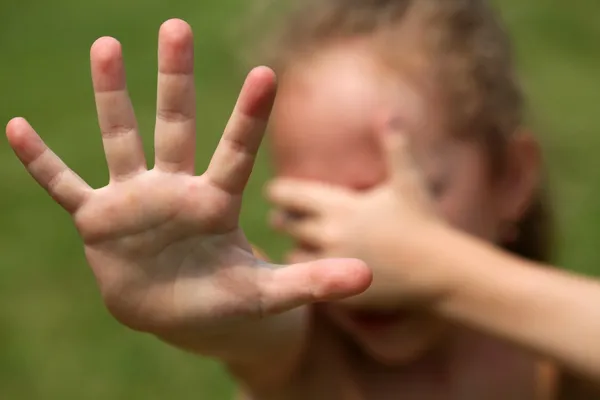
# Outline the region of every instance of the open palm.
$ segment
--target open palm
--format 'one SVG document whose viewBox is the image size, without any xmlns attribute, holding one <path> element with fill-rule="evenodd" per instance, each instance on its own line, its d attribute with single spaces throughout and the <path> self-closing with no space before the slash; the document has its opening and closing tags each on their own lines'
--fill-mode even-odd
<svg viewBox="0 0 600 400">
<path fill-rule="evenodd" d="M 120 44 L 113 38 L 100 38 L 91 48 L 91 68 L 100 128 L 110 174 L 110 183 L 105 187 L 94 190 L 65 165 L 44 143 L 25 120 L 17 117 L 7 125 L 7 136 L 15 152 L 31 174 L 72 217 L 83 240 L 87 259 L 94 272 L 107 307 L 118 320 L 135 329 L 156 333 L 216 327 L 235 319 L 261 317 L 270 313 L 280 312 L 308 303 L 351 296 L 365 290 L 370 281 L 370 272 L 364 264 L 356 260 L 326 260 L 278 268 L 257 259 L 238 224 L 243 191 L 249 177 L 275 97 L 276 85 L 274 73 L 266 67 L 257 68 L 249 74 L 217 149 L 206 172 L 200 176 L 194 175 L 196 123 L 192 33 L 188 25 L 180 20 L 170 20 L 161 27 L 159 38 L 159 66 L 154 168 L 148 171 L 132 105 L 127 92 Z"/>
</svg>

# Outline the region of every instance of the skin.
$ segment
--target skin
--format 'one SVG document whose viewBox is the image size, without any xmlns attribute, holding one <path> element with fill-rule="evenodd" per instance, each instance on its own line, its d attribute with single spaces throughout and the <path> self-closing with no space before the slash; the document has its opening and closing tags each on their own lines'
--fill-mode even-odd
<svg viewBox="0 0 600 400">
<path fill-rule="evenodd" d="M 9 143 L 30 174 L 72 218 L 82 240 L 87 260 L 95 275 L 106 306 L 116 319 L 132 329 L 153 334 L 161 339 L 186 350 L 221 359 L 233 369 L 249 372 L 273 363 L 284 363 L 293 356 L 288 340 L 299 341 L 306 312 L 299 306 L 355 295 L 365 290 L 371 282 L 371 272 L 362 261 L 343 259 L 302 263 L 284 268 L 277 268 L 256 258 L 238 223 L 243 190 L 251 171 L 275 97 L 275 76 L 269 68 L 256 68 L 247 78 L 218 147 L 206 172 L 198 177 L 193 172 L 196 129 L 192 31 L 182 20 L 170 20 L 161 27 L 159 35 L 157 119 L 155 129 L 155 161 L 153 169 L 147 169 L 133 109 L 127 92 L 120 44 L 113 38 L 100 38 L 91 47 L 91 69 L 99 122 L 111 181 L 104 188 L 92 189 L 54 154 L 23 117 L 11 120 L 5 129 Z M 264 373 L 260 379 L 270 380 L 277 378 Z"/>
<path fill-rule="evenodd" d="M 485 159 L 454 147 L 462 162 L 471 166 L 463 170 L 450 156 L 453 142 L 424 127 L 435 126 L 417 118 L 426 115 L 426 103 L 414 98 L 414 89 L 403 92 L 392 85 L 395 91 L 410 99 L 412 108 L 402 106 L 402 102 L 392 97 L 393 118 L 383 123 L 359 124 L 360 118 L 376 115 L 383 104 L 372 99 L 390 99 L 385 93 L 390 81 L 379 79 L 387 73 L 371 62 L 370 53 L 363 52 L 362 64 L 356 62 L 364 48 L 357 42 L 354 47 L 340 47 L 311 64 L 298 67 L 284 78 L 274 113 L 273 146 L 278 176 L 269 186 L 268 197 L 279 210 L 273 214 L 272 223 L 279 230 L 298 240 L 288 259 L 296 261 L 343 255 L 361 258 L 372 267 L 375 276 L 370 289 L 358 296 L 324 306 L 323 316 L 336 325 L 359 346 L 345 350 L 358 351 L 392 371 L 399 366 L 393 381 L 400 393 L 410 392 L 411 386 L 400 383 L 408 376 L 414 379 L 414 373 L 425 373 L 423 385 L 412 388 L 417 398 L 488 398 L 499 392 L 499 398 L 588 399 L 599 397 L 600 391 L 592 382 L 600 377 L 600 360 L 589 355 L 597 348 L 597 333 L 600 316 L 588 303 L 600 301 L 600 286 L 598 282 L 512 256 L 489 244 L 515 239 L 515 231 L 501 229 L 508 222 L 517 221 L 529 204 L 538 182 L 539 151 L 534 139 L 524 131 L 515 135 L 507 146 L 510 163 L 495 180 L 486 174 L 469 174 L 473 169 L 486 170 Z M 403 309 L 403 319 L 372 331 L 351 318 L 356 309 Z M 350 94 L 360 80 L 365 81 L 369 71 L 378 78 L 368 82 L 381 93 L 370 97 L 367 90 Z M 368 172 L 388 170 L 387 174 L 373 174 L 371 186 L 365 178 L 364 169 L 356 169 L 356 160 L 371 162 Z M 444 366 L 452 371 L 446 384 L 436 380 Z M 362 394 L 363 398 L 388 398 L 382 390 Z M 335 123 L 337 106 L 353 110 Z M 353 67 L 357 72 L 345 87 L 342 78 Z M 351 141 L 367 137 L 379 147 Z M 547 363 L 531 354 L 545 355 L 558 364 Z M 346 102 L 358 99 L 363 103 L 353 108 Z M 435 389 L 442 386 L 447 393 L 437 396 Z M 516 392 L 503 392 L 502 382 Z M 474 210 L 480 210 L 472 220 L 468 214 Z M 339 134 L 338 142 L 325 140 Z M 439 324 L 443 318 L 455 326 Z M 322 148 L 310 148 L 311 140 Z M 306 114 L 285 112 L 305 110 Z M 364 358 L 355 368 L 364 367 Z M 286 78 L 291 84 L 286 93 Z"/>
<path fill-rule="evenodd" d="M 323 398 L 334 399 L 414 399 L 532 399 L 536 388 L 536 360 L 513 345 L 483 333 L 448 327 L 430 312 L 409 305 L 432 297 L 445 299 L 427 307 L 459 323 L 471 320 L 469 327 L 487 326 L 487 331 L 507 331 L 501 318 L 482 324 L 493 312 L 465 306 L 473 302 L 473 292 L 465 291 L 459 297 L 447 278 L 447 264 L 427 255 L 433 253 L 440 258 L 445 238 L 434 225 L 426 196 L 409 196 L 409 212 L 399 213 L 399 193 L 414 193 L 402 178 L 398 191 L 385 185 L 356 210 L 363 220 L 388 221 L 375 226 L 404 226 L 413 234 L 393 236 L 406 250 L 403 259 L 390 258 L 390 248 L 377 250 L 372 246 L 381 235 L 364 235 L 362 223 L 344 230 L 351 238 L 364 237 L 337 250 L 355 257 L 376 258 L 371 268 L 355 258 L 310 261 L 314 247 L 303 244 L 295 254 L 296 264 L 280 267 L 257 259 L 238 224 L 241 197 L 275 99 L 275 76 L 268 68 L 256 68 L 249 75 L 207 171 L 198 177 L 193 173 L 195 126 L 192 34 L 188 25 L 178 19 L 164 23 L 159 33 L 159 74 L 154 168 L 148 170 L 126 86 L 120 44 L 112 38 L 100 38 L 91 49 L 92 76 L 101 131 L 110 174 L 108 186 L 92 190 L 49 149 L 26 121 L 18 117 L 7 125 L 7 137 L 16 154 L 33 177 L 72 216 L 108 310 L 125 326 L 154 335 L 177 347 L 223 361 L 244 388 L 243 398 L 258 400 Z M 379 138 L 414 136 L 414 152 L 435 194 L 440 193 L 434 208 L 451 222 L 488 240 L 500 240 L 503 221 L 517 216 L 529 196 L 527 179 L 519 180 L 510 196 L 501 196 L 493 189 L 507 188 L 486 178 L 482 154 L 470 144 L 451 145 L 449 139 L 423 122 L 435 120 L 427 106 L 426 95 L 402 80 L 392 96 L 378 78 L 384 75 L 368 57 L 355 64 L 359 48 L 345 48 L 301 73 L 284 76 L 273 117 L 273 151 L 279 175 L 332 183 L 367 193 L 393 171 L 406 173 L 409 182 L 422 182 L 408 165 L 409 153 L 390 151 L 388 172 L 380 163 Z M 406 316 L 374 332 L 357 325 L 349 310 L 401 310 Z M 421 264 L 419 279 L 400 279 L 402 269 L 386 267 L 376 255 L 380 254 L 395 266 Z M 514 146 L 515 172 L 528 170 L 527 145 Z M 380 116 L 405 109 L 399 124 L 380 124 Z M 445 185 L 436 183 L 450 169 L 455 177 Z M 467 262 L 446 255 L 457 271 Z M 429 241 L 438 242 L 440 252 L 430 250 Z M 380 212 L 386 206 L 398 219 Z M 472 251 L 461 241 L 456 247 Z M 324 169 L 314 169 L 313 163 L 321 163 Z M 361 104 L 344 103 L 352 98 Z M 353 53 L 352 62 L 343 57 Z M 291 115 L 290 106 L 299 108 Z"/>
<path fill-rule="evenodd" d="M 394 113 L 400 131 L 386 134 L 406 135 L 411 141 L 411 149 L 436 197 L 433 208 L 451 225 L 490 241 L 500 241 L 506 217 L 518 214 L 503 202 L 506 196 L 497 196 L 503 182 L 491 181 L 483 151 L 477 144 L 457 141 L 442 130 L 430 95 L 407 79 L 398 79 L 379 65 L 365 43 L 355 42 L 331 47 L 310 59 L 297 61 L 280 79 L 280 87 L 272 116 L 270 134 L 272 156 L 277 177 L 332 185 L 359 192 L 368 191 L 384 183 L 388 175 L 388 166 L 379 135 L 383 134 L 380 124 L 381 116 Z M 355 360 L 346 366 L 348 376 L 330 386 L 329 391 L 339 384 L 352 386 L 351 381 L 380 381 L 378 385 L 356 385 L 357 398 L 373 399 L 386 398 L 392 392 L 407 393 L 408 398 L 448 398 L 447 393 L 455 391 L 452 398 L 475 398 L 495 392 L 499 398 L 533 398 L 536 388 L 537 360 L 508 345 L 493 340 L 483 335 L 448 327 L 444 320 L 424 310 L 420 302 L 406 298 L 403 306 L 392 307 L 402 316 L 389 318 L 375 329 L 356 316 L 356 309 L 333 303 L 325 305 L 315 314 L 314 341 L 325 333 L 338 343 L 352 343 L 345 347 L 338 344 L 335 351 L 328 344 L 314 345 L 314 355 L 307 355 L 308 359 L 327 352 L 328 359 Z M 298 233 L 299 245 L 288 255 L 288 261 L 305 261 L 322 257 L 322 243 L 311 241 L 315 237 Z M 294 232 L 281 214 L 274 216 L 273 225 L 294 237 Z M 511 205 L 516 208 L 531 195 L 533 186 L 522 185 L 525 193 Z M 367 215 L 387 226 L 394 216 L 384 215 L 378 221 L 376 208 Z M 352 250 L 358 247 L 353 245 L 336 250 L 349 256 L 364 258 Z M 363 233 L 378 223 L 364 221 Z M 276 188 L 270 192 L 270 198 L 277 204 Z M 335 197 L 320 196 L 319 200 L 324 203 Z M 473 384 L 477 379 L 486 380 L 486 384 Z M 381 305 L 367 314 L 390 306 Z M 419 384 L 411 383 L 415 376 L 419 377 Z M 354 226 L 346 228 L 360 235 Z M 305 209 L 290 209 L 301 214 Z M 302 193 L 302 187 L 297 187 L 295 193 Z M 492 357 L 497 363 L 490 368 Z M 316 374 L 326 373 L 317 369 Z"/>
</svg>

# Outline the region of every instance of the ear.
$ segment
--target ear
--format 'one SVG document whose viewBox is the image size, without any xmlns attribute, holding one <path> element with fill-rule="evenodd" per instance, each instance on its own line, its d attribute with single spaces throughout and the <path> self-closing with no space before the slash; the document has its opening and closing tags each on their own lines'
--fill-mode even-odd
<svg viewBox="0 0 600 400">
<path fill-rule="evenodd" d="M 508 223 L 515 223 L 521 219 L 533 202 L 540 185 L 541 177 L 541 152 L 539 144 L 535 137 L 528 130 L 521 130 L 509 140 L 506 158 L 506 165 L 500 178 L 498 189 L 498 193 L 500 218 Z"/>
</svg>

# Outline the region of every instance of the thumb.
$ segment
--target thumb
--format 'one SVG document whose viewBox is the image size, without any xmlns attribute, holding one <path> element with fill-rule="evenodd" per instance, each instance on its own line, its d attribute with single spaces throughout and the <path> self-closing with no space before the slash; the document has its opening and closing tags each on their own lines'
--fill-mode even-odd
<svg viewBox="0 0 600 400">
<path fill-rule="evenodd" d="M 324 259 L 282 267 L 272 271 L 268 279 L 261 284 L 262 310 L 263 315 L 283 312 L 307 304 L 318 302 L 338 300 L 361 293 L 369 287 L 372 277 L 371 271 L 364 262 L 356 259 Z"/>
</svg>

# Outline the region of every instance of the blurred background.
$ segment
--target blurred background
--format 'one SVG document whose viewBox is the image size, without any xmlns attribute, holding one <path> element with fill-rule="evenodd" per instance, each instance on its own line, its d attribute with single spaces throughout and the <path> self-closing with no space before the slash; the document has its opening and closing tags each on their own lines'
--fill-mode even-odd
<svg viewBox="0 0 600 400">
<path fill-rule="evenodd" d="M 118 325 L 104 309 L 71 220 L 31 181 L 4 140 L 0 145 L 0 399 L 182 399 L 227 399 L 231 391 L 230 381 L 218 365 L 174 350 L 150 337 L 133 333 Z M 155 106 L 156 62 L 156 39 L 160 23 L 173 16 L 187 20 L 195 30 L 196 72 L 199 118 L 199 171 L 205 167 L 227 119 L 246 72 L 239 61 L 235 33 L 249 5 L 243 0 L 196 1 L 132 0 L 42 1 L 23 0 L 0 3 L 0 119 L 4 125 L 12 116 L 24 115 L 59 155 L 96 188 L 105 184 L 107 177 L 89 75 L 89 47 L 96 38 L 106 35 L 117 37 L 123 44 L 130 90 L 147 149 L 151 151 Z M 531 123 L 543 139 L 559 222 L 559 264 L 587 274 L 600 274 L 600 47 L 600 3 L 596 0 L 575 0 L 568 2 L 553 0 L 497 0 L 514 38 L 520 69 L 525 81 L 531 105 Z M 287 244 L 266 227 L 266 205 L 260 191 L 269 174 L 266 158 L 262 155 L 247 193 L 242 222 L 249 238 L 276 258 Z"/>
</svg>

